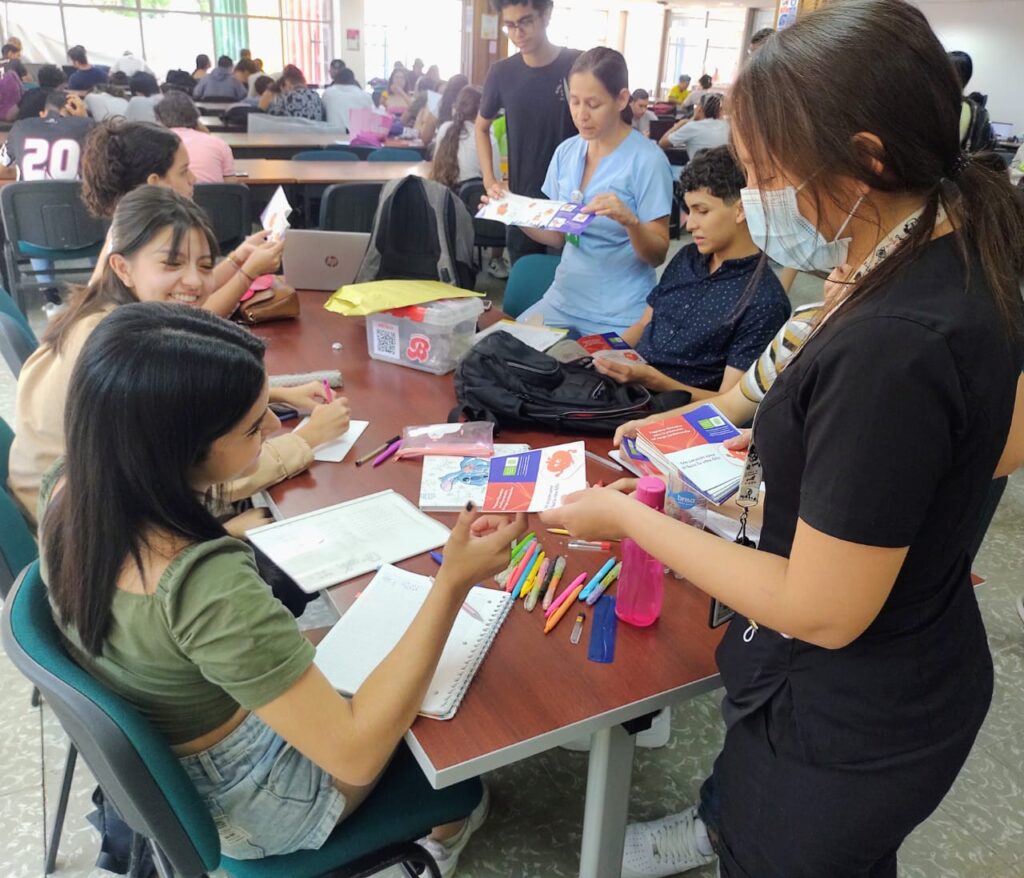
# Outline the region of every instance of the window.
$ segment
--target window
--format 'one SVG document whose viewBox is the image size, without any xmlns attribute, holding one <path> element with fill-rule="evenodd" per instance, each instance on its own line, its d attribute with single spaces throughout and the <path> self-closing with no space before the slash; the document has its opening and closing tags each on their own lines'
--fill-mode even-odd
<svg viewBox="0 0 1024 878">
<path fill-rule="evenodd" d="M 366 0 L 364 5 L 365 75 L 368 81 L 376 78 L 387 79 L 396 62 L 400 62 L 409 70 L 416 58 L 422 58 L 425 70 L 437 64 L 443 81 L 462 71 L 462 40 L 463 0 L 435 0 L 427 4 L 419 0 Z"/>
<path fill-rule="evenodd" d="M 609 12 L 605 9 L 597 9 L 587 6 L 574 6 L 567 4 L 555 3 L 548 29 L 548 37 L 554 45 L 564 46 L 585 51 L 594 47 L 607 45 L 609 22 Z M 509 51 L 514 52 L 515 48 L 510 42 Z"/>
<path fill-rule="evenodd" d="M 666 51 L 666 59 L 662 85 L 663 94 L 676 84 L 680 74 L 689 74 L 694 82 L 705 73 L 713 77 L 716 84 L 731 84 L 745 51 L 744 40 L 746 29 L 747 9 L 688 7 L 672 11 Z"/>
<path fill-rule="evenodd" d="M 242 48 L 250 48 L 254 56 L 262 58 L 269 74 L 279 72 L 285 63 L 295 63 L 311 82 L 324 82 L 333 52 L 332 0 L 31 0 L 0 3 L 4 34 L 20 37 L 24 45 L 24 57 L 28 62 L 66 64 L 67 47 L 77 44 L 85 45 L 92 63 L 110 64 L 128 50 L 143 58 L 160 78 L 170 69 L 193 69 L 195 54 L 208 54 L 213 62 L 223 53 L 237 60 Z"/>
</svg>

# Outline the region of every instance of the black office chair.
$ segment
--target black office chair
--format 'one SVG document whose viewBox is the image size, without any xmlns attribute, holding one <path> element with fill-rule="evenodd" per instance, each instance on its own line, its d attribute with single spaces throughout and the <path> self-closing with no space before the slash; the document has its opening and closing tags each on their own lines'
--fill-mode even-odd
<svg viewBox="0 0 1024 878">
<path fill-rule="evenodd" d="M 383 183 L 364 183 L 360 182 L 335 184 L 328 187 L 323 192 L 320 205 L 319 226 L 320 230 L 371 233 Z"/>
<path fill-rule="evenodd" d="M 506 228 L 504 224 L 496 221 L 475 218 L 479 209 L 481 198 L 487 193 L 482 180 L 479 177 L 461 182 L 456 193 L 466 206 L 473 217 L 474 235 L 474 246 L 477 252 L 478 265 L 484 265 L 483 248 L 500 248 L 506 245 Z"/>
<path fill-rule="evenodd" d="M 52 275 L 54 279 L 90 273 L 80 268 L 61 268 L 56 265 L 43 271 L 36 271 L 26 264 L 30 258 L 49 260 L 53 263 L 86 258 L 93 259 L 99 255 L 106 235 L 108 222 L 90 216 L 81 198 L 81 185 L 79 181 L 56 180 L 11 182 L 0 190 L 0 209 L 5 233 L 4 256 L 7 278 L 15 301 L 20 309 L 25 313 L 27 292 L 54 287 L 55 282 L 40 280 L 40 274 Z"/>
<path fill-rule="evenodd" d="M 211 183 L 213 184 L 197 184 L 194 189 L 193 199 L 208 215 L 216 237 L 222 252 L 226 253 L 240 244 L 250 233 L 252 224 L 251 217 L 251 195 L 248 186 L 240 184 Z"/>
<path fill-rule="evenodd" d="M 246 131 L 248 127 L 248 116 L 253 113 L 259 113 L 263 112 L 259 108 L 246 105 L 231 106 L 220 114 L 221 119 L 226 128 L 241 131 Z"/>
</svg>

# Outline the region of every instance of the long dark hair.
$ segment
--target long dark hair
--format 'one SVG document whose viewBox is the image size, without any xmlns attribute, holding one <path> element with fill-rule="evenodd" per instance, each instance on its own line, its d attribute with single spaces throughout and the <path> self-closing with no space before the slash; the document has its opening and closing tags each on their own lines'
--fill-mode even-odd
<svg viewBox="0 0 1024 878">
<path fill-rule="evenodd" d="M 455 105 L 450 127 L 446 131 L 436 149 L 431 172 L 431 178 L 449 187 L 454 187 L 460 180 L 460 170 L 458 160 L 458 149 L 460 140 L 465 134 L 465 122 L 474 120 L 478 114 L 482 96 L 481 89 L 471 86 L 465 86 L 461 91 Z"/>
<path fill-rule="evenodd" d="M 213 442 L 234 428 L 253 406 L 264 388 L 263 342 L 231 323 L 201 309 L 162 303 L 135 303 L 118 309 L 102 321 L 86 343 L 74 369 L 65 414 L 66 457 L 64 486 L 54 497 L 42 521 L 42 551 L 48 566 L 48 589 L 64 623 L 73 626 L 85 651 L 99 656 L 110 625 L 110 610 L 117 582 L 129 559 L 143 574 L 142 551 L 154 530 L 196 543 L 226 535 L 189 482 L 193 468 L 204 462 Z"/>
<path fill-rule="evenodd" d="M 602 85 L 611 96 L 617 99 L 623 90 L 628 88 L 628 68 L 622 54 L 615 50 L 605 47 L 596 47 L 585 52 L 578 57 L 570 69 L 569 78 L 576 74 L 591 73 Z M 624 123 L 631 126 L 633 121 L 632 110 L 628 104 L 619 115 Z"/>
<path fill-rule="evenodd" d="M 171 255 L 177 254 L 189 232 L 197 228 L 204 236 L 210 248 L 211 256 L 216 257 L 220 251 L 206 213 L 194 203 L 166 187 L 143 185 L 126 195 L 117 206 L 109 231 L 110 255 L 117 254 L 130 258 L 161 232 L 171 229 Z M 97 280 L 88 286 L 75 289 L 67 306 L 50 325 L 41 341 L 60 353 L 67 336 L 78 321 L 107 307 L 138 302 L 135 293 L 127 287 L 110 266 L 109 256 Z"/>
<path fill-rule="evenodd" d="M 890 278 L 915 259 L 932 237 L 939 204 L 946 209 L 959 240 L 966 268 L 972 263 L 967 254 L 977 254 L 1004 326 L 1012 334 L 1021 330 L 1020 276 L 1024 273 L 1024 212 L 1004 171 L 996 172 L 990 163 L 960 156 L 958 125 L 961 102 L 961 82 L 922 12 L 903 0 L 850 0 L 815 11 L 774 36 L 743 65 L 729 96 L 732 126 L 749 151 L 758 179 L 764 179 L 773 168 L 783 167 L 803 179 L 819 211 L 827 198 L 838 204 L 836 180 L 852 179 L 879 191 L 917 194 L 925 199 L 924 215 L 898 250 L 862 278 L 849 295 L 861 299 L 879 290 Z M 857 134 L 870 131 L 882 142 L 881 150 Z"/>
<path fill-rule="evenodd" d="M 163 126 L 147 122 L 128 122 L 119 116 L 99 123 L 87 136 L 81 164 L 82 186 L 82 198 L 91 212 L 100 217 L 111 217 L 120 199 L 136 187 L 146 182 L 151 173 L 164 177 L 172 166 L 181 141 L 178 136 Z"/>
<path fill-rule="evenodd" d="M 446 85 L 440 101 L 438 112 L 438 125 L 452 120 L 455 103 L 462 91 L 469 83 L 468 77 L 460 73 L 451 77 Z"/>
</svg>

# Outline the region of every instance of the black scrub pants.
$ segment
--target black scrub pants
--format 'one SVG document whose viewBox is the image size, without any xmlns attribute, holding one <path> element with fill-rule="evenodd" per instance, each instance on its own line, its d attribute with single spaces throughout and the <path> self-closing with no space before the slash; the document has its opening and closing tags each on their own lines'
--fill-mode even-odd
<svg viewBox="0 0 1024 878">
<path fill-rule="evenodd" d="M 984 715 L 964 718 L 964 734 L 926 749 L 857 765 L 813 765 L 798 757 L 799 744 L 787 730 L 772 723 L 770 703 L 731 726 L 712 773 L 701 789 L 700 815 L 715 838 L 722 878 L 896 878 L 897 852 L 905 837 L 934 811 L 948 791 L 966 759 Z"/>
</svg>

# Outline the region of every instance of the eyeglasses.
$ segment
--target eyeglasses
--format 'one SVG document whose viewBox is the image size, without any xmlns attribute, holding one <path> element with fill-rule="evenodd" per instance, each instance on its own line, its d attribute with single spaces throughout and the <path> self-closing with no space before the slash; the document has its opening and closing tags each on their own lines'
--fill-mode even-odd
<svg viewBox="0 0 1024 878">
<path fill-rule="evenodd" d="M 509 34 L 515 31 L 522 33 L 532 29 L 536 22 L 536 16 L 532 14 L 524 17 L 516 21 L 502 21 L 502 28 Z"/>
</svg>

